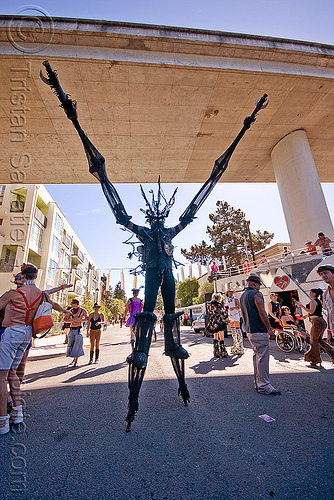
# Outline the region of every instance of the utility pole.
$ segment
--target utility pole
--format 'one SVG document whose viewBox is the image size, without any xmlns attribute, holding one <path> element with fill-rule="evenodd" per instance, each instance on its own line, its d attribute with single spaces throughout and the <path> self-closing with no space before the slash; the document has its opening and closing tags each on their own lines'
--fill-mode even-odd
<svg viewBox="0 0 334 500">
<path fill-rule="evenodd" d="M 252 255 L 253 263 L 254 263 L 254 267 L 256 267 L 256 263 L 255 259 L 254 250 L 253 244 L 252 237 L 250 229 L 250 221 L 245 220 L 248 233 L 250 243 L 250 247 Z"/>
</svg>

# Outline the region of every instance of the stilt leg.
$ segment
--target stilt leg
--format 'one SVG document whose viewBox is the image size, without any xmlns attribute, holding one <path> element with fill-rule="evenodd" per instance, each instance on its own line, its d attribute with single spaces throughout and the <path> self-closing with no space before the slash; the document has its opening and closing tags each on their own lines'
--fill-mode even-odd
<svg viewBox="0 0 334 500">
<path fill-rule="evenodd" d="M 184 406 L 188 406 L 188 404 L 190 401 L 190 395 L 188 390 L 187 385 L 185 382 L 185 366 L 184 359 L 171 358 L 172 365 L 175 373 L 179 382 L 178 395 L 182 397 L 183 403 Z"/>
<path fill-rule="evenodd" d="M 127 425 L 126 429 L 127 433 L 131 431 L 131 425 L 137 412 L 139 407 L 138 402 L 139 393 L 146 369 L 148 358 L 148 354 L 150 346 L 154 325 L 156 318 L 154 314 L 149 312 L 143 312 L 141 313 L 135 314 L 135 321 L 134 330 L 136 335 L 136 339 L 134 349 L 131 354 L 127 357 L 127 362 L 129 363 L 128 382 L 129 391 L 128 404 L 128 412 L 126 418 Z"/>
<path fill-rule="evenodd" d="M 185 381 L 185 369 L 184 360 L 188 358 L 189 356 L 188 352 L 181 346 L 180 339 L 180 325 L 179 318 L 182 313 L 175 313 L 163 316 L 165 341 L 165 354 L 171 358 L 173 368 L 179 383 L 178 395 L 181 395 L 184 405 L 187 406 L 190 400 L 190 396 Z"/>
</svg>

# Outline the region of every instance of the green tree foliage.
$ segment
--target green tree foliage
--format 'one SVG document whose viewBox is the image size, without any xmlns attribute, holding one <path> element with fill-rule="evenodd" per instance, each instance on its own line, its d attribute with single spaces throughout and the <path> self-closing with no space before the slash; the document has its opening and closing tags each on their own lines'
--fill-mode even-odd
<svg viewBox="0 0 334 500">
<path fill-rule="evenodd" d="M 176 296 L 181 302 L 181 307 L 185 307 L 193 304 L 193 298 L 198 296 L 199 282 L 195 277 L 191 279 L 189 278 L 182 282 L 178 284 Z"/>
<path fill-rule="evenodd" d="M 114 290 L 113 291 L 113 298 L 115 299 L 119 299 L 123 301 L 126 301 L 126 297 L 125 292 L 122 288 L 121 286 L 121 282 L 118 282 L 115 286 Z"/>
<path fill-rule="evenodd" d="M 247 258 L 245 249 L 246 245 L 250 248 L 250 245 L 245 213 L 239 209 L 235 209 L 226 202 L 221 201 L 217 201 L 215 213 L 208 215 L 212 225 L 207 227 L 207 233 L 213 245 L 209 245 L 204 241 L 198 245 L 192 245 L 189 251 L 185 249 L 181 249 L 181 254 L 191 262 L 199 262 L 203 264 L 209 261 L 216 260 L 222 260 L 224 256 L 228 266 L 240 265 L 242 261 Z M 262 250 L 269 245 L 275 234 L 267 231 L 262 232 L 257 230 L 255 234 L 252 233 L 253 246 L 255 252 Z"/>
<path fill-rule="evenodd" d="M 160 310 L 162 311 L 164 310 L 162 294 L 161 293 L 161 288 L 159 288 L 158 295 L 157 294 L 157 299 L 155 307 L 156 310 Z"/>
<path fill-rule="evenodd" d="M 119 316 L 124 314 L 125 306 L 125 302 L 118 298 L 113 298 L 113 292 L 109 291 L 104 293 L 102 311 L 107 319 L 110 321 L 116 320 Z"/>
<path fill-rule="evenodd" d="M 93 313 L 93 307 L 94 303 L 86 294 L 81 301 L 81 307 L 82 307 L 87 310 L 87 311 L 89 315 L 92 311 Z"/>
<path fill-rule="evenodd" d="M 206 283 L 202 286 L 200 288 L 198 293 L 198 297 L 195 302 L 197 304 L 203 304 L 205 301 L 205 294 L 208 293 L 213 293 L 214 291 L 214 287 L 213 282 L 209 283 Z"/>
</svg>

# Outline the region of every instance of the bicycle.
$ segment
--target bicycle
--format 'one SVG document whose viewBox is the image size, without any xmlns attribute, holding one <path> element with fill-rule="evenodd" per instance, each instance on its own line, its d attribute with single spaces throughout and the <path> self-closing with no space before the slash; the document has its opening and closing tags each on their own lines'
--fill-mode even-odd
<svg viewBox="0 0 334 500">
<path fill-rule="evenodd" d="M 299 331 L 291 328 L 284 328 L 279 331 L 275 331 L 276 339 L 276 343 L 280 350 L 287 352 L 292 352 L 294 349 L 300 353 L 304 353 L 308 351 L 311 345 L 301 336 Z"/>
</svg>

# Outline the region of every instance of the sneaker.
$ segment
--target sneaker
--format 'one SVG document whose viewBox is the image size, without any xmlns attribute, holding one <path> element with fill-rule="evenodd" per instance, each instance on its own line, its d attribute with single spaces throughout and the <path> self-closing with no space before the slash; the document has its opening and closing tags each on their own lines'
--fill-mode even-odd
<svg viewBox="0 0 334 500">
<path fill-rule="evenodd" d="M 15 424 L 21 423 L 23 422 L 23 418 L 22 405 L 16 407 L 13 407 L 9 417 L 10 423 Z"/>
<path fill-rule="evenodd" d="M 9 425 L 9 417 L 8 415 L 4 417 L 0 417 L 0 435 L 3 435 L 9 433 L 10 428 Z"/>
<path fill-rule="evenodd" d="M 263 392 L 259 390 L 257 391 L 261 394 L 268 395 L 276 396 L 274 395 L 281 395 L 281 391 L 278 390 L 274 388 L 273 389 L 271 392 Z"/>
</svg>

